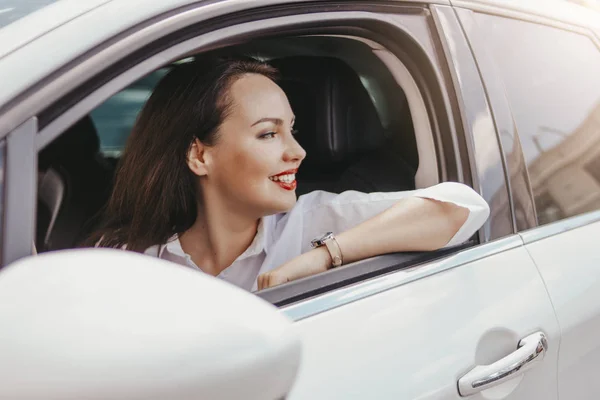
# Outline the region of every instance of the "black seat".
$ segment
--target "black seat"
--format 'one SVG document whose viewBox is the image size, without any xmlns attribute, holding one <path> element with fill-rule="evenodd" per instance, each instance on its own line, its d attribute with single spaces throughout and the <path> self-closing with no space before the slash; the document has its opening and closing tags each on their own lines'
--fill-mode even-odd
<svg viewBox="0 0 600 400">
<path fill-rule="evenodd" d="M 414 178 L 415 170 L 402 160 L 385 131 L 370 96 L 355 71 L 343 61 L 329 57 L 296 56 L 272 60 L 271 64 L 280 71 L 281 77 L 278 83 L 286 93 L 296 117 L 297 139 L 308 153 L 297 175 L 299 195 L 318 189 L 337 193 L 352 189 L 366 192 L 381 191 L 396 191 L 414 189 Z"/>
<path fill-rule="evenodd" d="M 111 190 L 113 170 L 109 164 L 104 162 L 100 153 L 98 135 L 91 119 L 87 116 L 75 124 L 44 149 L 39 155 L 38 176 L 38 209 L 36 247 L 39 252 L 75 247 L 90 231 L 94 224 L 94 219 L 107 200 Z"/>
</svg>

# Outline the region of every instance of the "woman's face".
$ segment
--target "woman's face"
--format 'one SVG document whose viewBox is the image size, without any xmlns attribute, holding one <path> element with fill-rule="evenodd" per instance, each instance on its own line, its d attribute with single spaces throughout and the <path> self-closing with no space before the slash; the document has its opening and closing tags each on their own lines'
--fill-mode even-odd
<svg viewBox="0 0 600 400">
<path fill-rule="evenodd" d="M 207 173 L 203 183 L 203 190 L 216 194 L 218 199 L 228 206 L 253 215 L 262 216 L 287 211 L 293 207 L 296 201 L 296 184 L 295 175 L 306 153 L 293 136 L 294 116 L 286 96 L 282 89 L 268 78 L 258 74 L 246 74 L 235 81 L 230 87 L 229 94 L 232 104 L 231 112 L 225 119 L 219 129 L 217 142 L 214 146 L 206 148 L 207 161 Z"/>
</svg>

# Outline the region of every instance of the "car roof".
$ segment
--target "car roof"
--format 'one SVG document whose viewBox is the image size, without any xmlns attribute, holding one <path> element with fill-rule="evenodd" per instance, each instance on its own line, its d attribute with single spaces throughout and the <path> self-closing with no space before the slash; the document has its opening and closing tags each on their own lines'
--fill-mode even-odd
<svg viewBox="0 0 600 400">
<path fill-rule="evenodd" d="M 4 4 L 0 13 L 14 9 L 23 8 L 27 9 L 27 4 L 32 4 L 28 7 L 37 11 L 26 13 L 23 17 L 3 27 L 2 19 L 0 14 L 0 59 L 28 43 L 81 16 L 109 3 L 136 4 L 140 17 L 147 11 L 162 9 L 166 10 L 185 5 L 199 2 L 192 0 L 163 0 L 156 2 L 133 0 L 15 0 L 15 6 L 6 8 L 11 5 L 10 1 Z M 589 12 L 593 8 L 580 6 L 581 10 L 574 10 L 572 6 L 578 3 L 586 4 L 589 0 L 444 0 L 416 0 L 428 3 L 454 3 L 459 6 L 469 4 L 497 7 L 535 14 L 545 17 L 561 20 L 570 20 L 577 23 L 593 21 L 600 18 L 600 12 L 594 17 L 595 11 Z M 285 1 L 274 0 L 270 3 L 285 3 Z M 409 0 L 395 0 L 399 2 L 406 2 Z M 233 4 L 237 0 L 230 0 Z M 216 0 L 222 2 L 228 0 Z"/>
<path fill-rule="evenodd" d="M 138 0 L 58 0 L 0 29 L 0 76 L 11 78 L 2 80 L 3 89 L 0 93 L 0 113 L 10 101 L 30 87 L 56 71 L 74 59 L 133 26 L 143 23 L 175 9 L 185 8 L 193 4 L 199 4 L 198 0 L 162 0 L 158 1 Z M 579 25 L 595 26 L 596 35 L 600 38 L 600 19 L 595 12 L 578 5 L 562 0 L 410 0 L 428 3 L 453 4 L 460 6 L 496 7 L 534 14 L 547 18 L 557 19 Z M 241 9 L 275 4 L 294 3 L 311 0 L 206 0 L 207 9 L 224 2 Z M 406 2 L 409 0 L 395 0 L 399 2 Z"/>
</svg>

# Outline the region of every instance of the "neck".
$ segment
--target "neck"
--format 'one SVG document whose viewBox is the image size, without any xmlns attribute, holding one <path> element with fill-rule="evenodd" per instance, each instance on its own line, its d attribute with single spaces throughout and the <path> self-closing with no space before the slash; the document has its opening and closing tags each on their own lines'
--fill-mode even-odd
<svg viewBox="0 0 600 400">
<path fill-rule="evenodd" d="M 259 219 L 242 215 L 231 211 L 233 209 L 218 202 L 209 205 L 203 200 L 198 206 L 198 215 L 194 225 L 178 237 L 183 249 L 203 272 L 216 276 L 233 263 L 251 244 L 257 232 Z"/>
</svg>

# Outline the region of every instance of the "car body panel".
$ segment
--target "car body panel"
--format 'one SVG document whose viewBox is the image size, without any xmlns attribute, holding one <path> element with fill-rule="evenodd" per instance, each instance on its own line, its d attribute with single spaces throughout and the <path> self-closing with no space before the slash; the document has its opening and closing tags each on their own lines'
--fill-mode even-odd
<svg viewBox="0 0 600 400">
<path fill-rule="evenodd" d="M 600 249 L 599 245 L 600 231 L 600 210 L 589 214 L 573 218 L 570 222 L 575 228 L 565 231 L 555 231 L 555 226 L 549 225 L 522 233 L 527 249 L 533 258 L 544 280 L 554 306 L 560 326 L 562 335 L 558 368 L 559 376 L 558 386 L 560 399 L 597 400 L 600 396 L 600 382 L 597 377 L 600 366 Z M 543 237 L 544 232 L 549 233 L 548 237 Z M 577 228 L 578 223 L 583 224 Z"/>
<path fill-rule="evenodd" d="M 544 281 L 556 312 L 561 331 L 557 384 L 560 399 L 600 399 L 600 384 L 595 377 L 600 369 L 600 250 L 597 245 L 600 234 L 600 137 L 600 103 L 598 69 L 600 62 L 600 45 L 591 31 L 580 27 L 542 23 L 505 14 L 490 15 L 489 10 L 478 9 L 476 13 L 463 9 L 456 10 L 472 44 L 497 119 L 504 119 L 502 134 L 507 144 L 517 138 L 512 151 L 506 145 L 507 159 L 513 157 L 511 175 L 525 168 L 528 176 L 512 187 L 513 197 L 527 201 L 528 194 L 517 190 L 530 191 L 537 200 L 537 227 L 519 226 L 524 242 Z M 520 38 L 524 41 L 513 45 L 508 44 Z M 586 10 L 588 15 L 594 15 L 594 11 Z M 596 18 L 600 23 L 600 14 L 596 13 Z"/>
<path fill-rule="evenodd" d="M 519 340 L 529 334 L 542 329 L 549 337 L 549 349 L 542 363 L 524 374 L 473 397 L 478 399 L 557 400 L 555 384 L 558 344 L 560 336 L 553 309 L 538 271 L 523 246 L 517 247 L 452 268 L 301 320 L 296 324 L 303 340 L 304 356 L 298 378 L 288 399 L 342 399 L 355 398 L 445 400 L 458 399 L 457 382 L 460 376 L 479 364 L 489 364 L 515 351 Z M 419 269 L 435 268 L 436 263 L 452 263 L 461 253 L 444 260 L 395 274 L 419 273 Z M 350 297 L 364 290 L 364 282 L 346 293 Z M 485 246 L 495 246 L 499 243 L 491 243 Z M 514 237 L 505 240 L 515 241 Z"/>
</svg>

